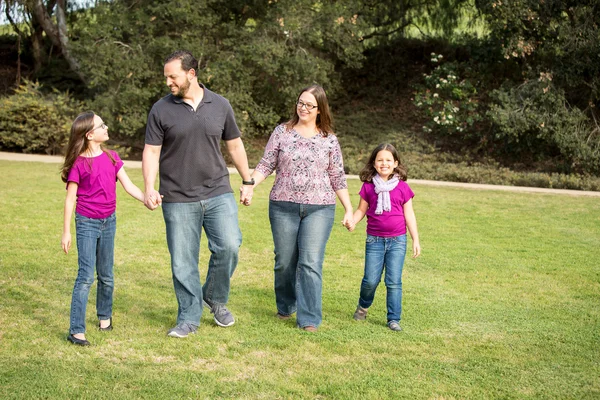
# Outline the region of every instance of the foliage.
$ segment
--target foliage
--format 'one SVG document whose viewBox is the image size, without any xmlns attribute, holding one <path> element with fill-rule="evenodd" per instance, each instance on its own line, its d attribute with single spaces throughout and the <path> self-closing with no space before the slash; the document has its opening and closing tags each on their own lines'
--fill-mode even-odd
<svg viewBox="0 0 600 400">
<path fill-rule="evenodd" d="M 414 96 L 414 104 L 418 107 L 423 109 L 425 114 L 429 119 L 423 129 L 427 132 L 434 132 L 439 135 L 465 134 L 481 117 L 478 110 L 478 104 L 477 91 L 469 79 L 459 77 L 457 62 L 443 62 L 443 54 L 431 53 L 431 63 L 438 64 L 430 74 L 424 74 L 424 84 L 417 84 Z"/>
<path fill-rule="evenodd" d="M 23 84 L 17 89 L 13 95 L 0 99 L 0 148 L 5 150 L 37 153 L 42 152 L 49 154 L 61 154 L 64 146 L 68 140 L 71 123 L 75 117 L 83 108 L 81 103 L 73 99 L 69 93 L 61 93 L 55 90 L 48 94 L 44 93 L 39 83 L 25 80 Z"/>
<path fill-rule="evenodd" d="M 359 24 L 346 6 L 336 1 L 254 2 L 250 5 L 240 1 L 227 3 L 217 0 L 192 1 L 186 0 L 173 3 L 122 0 L 99 5 L 80 17 L 72 29 L 77 39 L 73 41 L 73 48 L 89 78 L 90 88 L 94 94 L 93 106 L 122 135 L 142 138 L 147 113 L 153 103 L 166 92 L 162 71 L 163 59 L 173 51 L 181 48 L 189 50 L 200 60 L 199 78 L 207 87 L 228 98 L 234 108 L 240 128 L 247 134 L 267 134 L 283 118 L 287 118 L 298 90 L 316 81 L 332 94 L 338 89 L 338 78 L 334 70 L 336 62 L 358 66 L 362 56 L 357 34 Z"/>
<path fill-rule="evenodd" d="M 600 3 L 594 0 L 572 1 L 550 1 L 522 0 L 506 2 L 481 0 L 476 2 L 478 8 L 487 20 L 491 36 L 497 44 L 497 49 L 509 63 L 519 66 L 521 78 L 505 84 L 494 96 L 496 102 L 489 115 L 496 124 L 495 131 L 497 136 L 512 139 L 518 138 L 520 143 L 527 143 L 530 151 L 540 158 L 548 155 L 549 146 L 556 148 L 567 164 L 564 168 L 568 171 L 586 171 L 598 174 L 600 170 L 600 129 L 598 108 L 600 104 L 600 53 L 597 48 L 600 41 Z"/>
<path fill-rule="evenodd" d="M 559 154 L 566 163 L 567 172 L 600 172 L 600 133 L 593 126 L 582 110 L 571 106 L 566 102 L 563 90 L 553 85 L 551 73 L 542 73 L 538 79 L 528 81 L 517 87 L 496 90 L 491 96 L 494 100 L 487 115 L 495 125 L 496 137 L 503 140 L 516 154 L 534 154 L 540 158 L 548 158 Z"/>
</svg>

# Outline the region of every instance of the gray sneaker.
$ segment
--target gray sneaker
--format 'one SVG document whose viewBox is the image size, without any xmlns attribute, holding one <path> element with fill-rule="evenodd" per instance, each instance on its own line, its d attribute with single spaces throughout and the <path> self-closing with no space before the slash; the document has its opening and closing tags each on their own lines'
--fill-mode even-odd
<svg viewBox="0 0 600 400">
<path fill-rule="evenodd" d="M 214 320 L 217 325 L 223 327 L 227 327 L 232 326 L 235 322 L 234 316 L 232 314 L 225 305 L 218 304 L 211 306 L 207 301 L 203 300 L 203 305 L 211 311 L 214 315 Z"/>
<path fill-rule="evenodd" d="M 358 321 L 363 320 L 365 320 L 367 315 L 368 309 L 364 308 L 359 305 L 358 305 L 356 310 L 353 316 L 354 319 Z"/>
<path fill-rule="evenodd" d="M 195 334 L 197 329 L 197 327 L 188 323 L 184 322 L 183 322 L 168 331 L 167 336 L 171 337 L 180 338 L 184 338 L 188 336 L 190 334 Z"/>
<path fill-rule="evenodd" d="M 389 329 L 390 329 L 393 331 L 402 331 L 402 329 L 400 325 L 399 326 L 399 322 L 395 321 L 389 321 L 387 325 L 388 325 Z"/>
</svg>

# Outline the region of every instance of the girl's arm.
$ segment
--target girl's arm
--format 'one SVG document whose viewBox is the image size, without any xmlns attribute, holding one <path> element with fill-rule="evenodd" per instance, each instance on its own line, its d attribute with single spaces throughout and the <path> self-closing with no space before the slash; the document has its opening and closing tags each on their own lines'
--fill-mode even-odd
<svg viewBox="0 0 600 400">
<path fill-rule="evenodd" d="M 127 174 L 124 168 L 122 167 L 117 174 L 117 178 L 120 182 L 127 193 L 136 199 L 143 203 L 145 199 L 144 194 L 130 179 Z"/>
<path fill-rule="evenodd" d="M 353 212 L 353 208 L 350 199 L 348 189 L 338 189 L 336 193 L 340 201 L 345 209 L 345 214 L 342 223 L 347 229 L 354 229 Z"/>
<path fill-rule="evenodd" d="M 354 224 L 351 229 L 348 230 L 353 231 L 356 224 L 358 224 L 364 217 L 365 216 L 368 209 L 368 204 L 361 196 L 360 201 L 358 207 L 354 213 L 353 216 L 353 221 Z"/>
<path fill-rule="evenodd" d="M 412 257 L 414 258 L 418 257 L 421 253 L 421 249 L 420 245 L 416 219 L 412 203 L 412 199 L 411 199 L 403 205 L 403 209 L 407 228 L 411 236 L 413 244 L 413 253 Z"/>
<path fill-rule="evenodd" d="M 67 191 L 64 208 L 64 215 L 63 232 L 61 242 L 62 248 L 66 255 L 71 247 L 72 239 L 70 230 L 71 226 L 71 219 L 73 212 L 75 204 L 78 186 L 78 184 L 74 182 L 68 182 L 67 187 Z"/>
</svg>

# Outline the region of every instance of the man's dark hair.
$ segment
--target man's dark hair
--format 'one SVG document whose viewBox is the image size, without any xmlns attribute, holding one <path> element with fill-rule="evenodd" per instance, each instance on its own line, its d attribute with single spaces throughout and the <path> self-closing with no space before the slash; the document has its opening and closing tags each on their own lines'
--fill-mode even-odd
<svg viewBox="0 0 600 400">
<path fill-rule="evenodd" d="M 177 59 L 181 60 L 181 65 L 183 70 L 186 71 L 193 69 L 198 73 L 198 62 L 193 55 L 189 51 L 183 50 L 178 50 L 169 55 L 165 60 L 164 65 L 172 61 Z"/>
</svg>

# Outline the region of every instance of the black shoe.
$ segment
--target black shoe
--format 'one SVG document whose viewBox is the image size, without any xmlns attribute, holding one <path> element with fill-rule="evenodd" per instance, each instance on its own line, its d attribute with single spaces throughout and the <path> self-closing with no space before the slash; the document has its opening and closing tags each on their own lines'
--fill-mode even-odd
<svg viewBox="0 0 600 400">
<path fill-rule="evenodd" d="M 79 339 L 75 337 L 71 334 L 70 333 L 67 339 L 67 340 L 74 344 L 82 346 L 90 346 L 90 342 L 87 340 L 83 339 Z"/>
<path fill-rule="evenodd" d="M 113 329 L 112 321 L 112 317 L 111 316 L 109 325 L 107 327 L 103 328 L 100 326 L 100 322 L 98 326 L 100 331 L 112 331 Z"/>
</svg>

